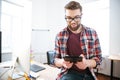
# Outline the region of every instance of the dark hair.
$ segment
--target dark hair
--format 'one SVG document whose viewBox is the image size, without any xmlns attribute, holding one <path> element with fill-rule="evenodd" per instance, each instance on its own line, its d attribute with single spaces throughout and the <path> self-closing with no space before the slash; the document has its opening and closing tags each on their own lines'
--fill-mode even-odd
<svg viewBox="0 0 120 80">
<path fill-rule="evenodd" d="M 82 7 L 79 2 L 73 1 L 71 1 L 67 4 L 66 4 L 64 8 L 67 9 L 73 10 L 77 9 L 81 9 L 79 10 L 82 11 Z"/>
</svg>

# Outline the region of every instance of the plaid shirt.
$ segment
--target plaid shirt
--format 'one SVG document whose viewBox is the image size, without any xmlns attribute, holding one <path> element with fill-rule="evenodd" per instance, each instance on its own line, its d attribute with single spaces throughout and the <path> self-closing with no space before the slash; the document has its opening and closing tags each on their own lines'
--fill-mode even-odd
<svg viewBox="0 0 120 80">
<path fill-rule="evenodd" d="M 96 31 L 83 25 L 82 30 L 80 36 L 80 45 L 84 55 L 86 58 L 87 59 L 94 59 L 96 61 L 97 65 L 101 65 L 100 64 L 102 60 L 101 50 L 99 41 Z M 60 33 L 59 31 L 59 35 L 58 33 L 55 40 L 55 50 L 56 54 L 55 57 L 57 58 L 61 58 L 65 56 L 67 52 L 66 53 L 67 49 L 67 41 L 69 37 L 69 33 L 67 29 L 68 28 L 64 28 Z M 67 72 L 67 69 L 62 68 L 61 71 L 61 73 L 59 74 L 57 79 L 55 80 L 59 80 L 61 76 Z M 93 71 L 93 68 L 89 68 L 91 72 L 95 79 L 96 79 L 96 77 Z"/>
</svg>

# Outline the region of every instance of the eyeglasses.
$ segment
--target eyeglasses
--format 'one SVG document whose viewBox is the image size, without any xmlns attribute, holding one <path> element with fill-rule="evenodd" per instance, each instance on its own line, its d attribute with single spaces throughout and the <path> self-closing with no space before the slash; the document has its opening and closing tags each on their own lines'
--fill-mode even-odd
<svg viewBox="0 0 120 80">
<path fill-rule="evenodd" d="M 66 16 L 65 18 L 67 22 L 71 22 L 73 20 L 77 22 L 78 21 L 80 21 L 81 17 L 82 16 L 75 16 L 74 18 L 68 17 Z"/>
</svg>

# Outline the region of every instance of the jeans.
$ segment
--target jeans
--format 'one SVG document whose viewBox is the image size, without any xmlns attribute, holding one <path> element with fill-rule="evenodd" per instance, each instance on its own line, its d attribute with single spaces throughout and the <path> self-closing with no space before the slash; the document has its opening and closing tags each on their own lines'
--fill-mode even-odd
<svg viewBox="0 0 120 80">
<path fill-rule="evenodd" d="M 76 71 L 71 70 L 69 71 L 68 72 L 68 73 L 63 75 L 60 80 L 95 80 L 91 74 L 87 74 L 83 73 L 85 74 L 81 73 L 80 73 Z"/>
</svg>

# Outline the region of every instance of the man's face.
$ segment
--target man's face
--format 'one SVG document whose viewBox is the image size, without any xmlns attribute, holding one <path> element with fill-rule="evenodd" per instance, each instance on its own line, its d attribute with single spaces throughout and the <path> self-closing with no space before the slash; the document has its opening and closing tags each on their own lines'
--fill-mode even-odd
<svg viewBox="0 0 120 80">
<path fill-rule="evenodd" d="M 80 9 L 72 10 L 66 9 L 65 18 L 67 22 L 68 26 L 72 31 L 76 31 L 80 26 L 81 22 L 81 18 L 82 12 L 81 14 Z"/>
</svg>

